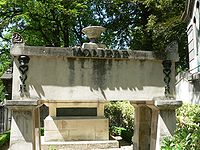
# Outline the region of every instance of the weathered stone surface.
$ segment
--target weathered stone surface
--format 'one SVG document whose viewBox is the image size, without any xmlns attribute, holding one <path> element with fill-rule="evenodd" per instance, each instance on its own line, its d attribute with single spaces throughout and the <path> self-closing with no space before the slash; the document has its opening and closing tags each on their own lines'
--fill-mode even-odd
<svg viewBox="0 0 200 150">
<path fill-rule="evenodd" d="M 101 100 L 151 100 L 153 97 L 164 96 L 164 83 L 163 79 L 164 77 L 161 62 L 159 61 L 151 61 L 147 60 L 143 61 L 139 60 L 125 60 L 121 61 L 117 60 L 89 59 L 70 59 L 58 57 L 31 57 L 29 64 L 29 69 L 27 73 L 26 88 L 27 86 L 27 95 L 30 99 L 53 100 Z M 13 99 L 20 99 L 21 97 L 19 90 L 21 84 L 19 79 L 20 73 L 18 69 L 18 62 L 14 62 L 13 95 Z M 172 96 L 174 93 L 174 78 L 171 78 L 170 87 Z"/>
<path fill-rule="evenodd" d="M 136 150 L 144 149 L 144 150 L 148 149 L 153 150 L 160 150 L 160 148 L 162 144 L 164 138 L 168 136 L 172 136 L 173 135 L 176 128 L 176 120 L 175 109 L 176 109 L 182 105 L 182 103 L 183 102 L 170 99 L 171 100 L 159 100 L 156 98 L 158 100 L 146 101 L 132 101 L 131 103 L 135 108 L 135 128 L 133 140 L 133 149 Z"/>
<path fill-rule="evenodd" d="M 146 150 L 150 149 L 150 141 L 151 135 L 150 137 L 151 131 L 151 109 L 145 105 L 141 104 L 137 105 L 134 105 L 135 109 L 135 127 L 133 139 L 133 149 L 136 150 Z"/>
<path fill-rule="evenodd" d="M 152 51 L 140 51 L 124 50 L 120 50 L 100 49 L 86 49 L 67 47 L 69 48 L 51 47 L 42 47 L 26 46 L 22 45 L 18 44 L 20 45 L 14 45 L 14 46 L 11 50 L 11 54 L 14 56 L 24 55 L 31 56 L 35 56 L 54 57 L 61 56 L 65 57 L 74 58 L 80 57 L 85 58 L 94 58 L 99 59 L 97 58 L 112 59 L 129 59 L 148 60 L 158 60 L 162 61 L 162 58 L 155 55 L 154 54 Z M 103 54 L 99 54 L 103 52 L 105 54 L 101 55 Z M 113 55 L 108 55 L 108 53 L 111 54 Z M 117 55 L 118 53 L 119 55 L 119 56 Z"/>
<path fill-rule="evenodd" d="M 30 61 L 28 65 L 29 70 L 27 72 L 26 89 L 25 98 L 47 100 L 150 100 L 154 97 L 163 96 L 164 92 L 164 77 L 163 73 L 162 60 L 154 55 L 151 51 L 128 51 L 124 50 L 94 49 L 84 49 L 73 47 L 64 48 L 52 47 L 41 47 L 25 46 L 22 44 L 15 44 L 10 52 L 14 57 L 13 88 L 13 99 L 20 99 L 21 97 L 19 90 L 21 84 L 19 78 L 21 75 L 19 69 L 19 63 L 17 60 L 19 55 L 26 55 L 30 57 Z M 174 64 L 173 62 L 170 85 L 171 93 L 174 96 Z"/>
<path fill-rule="evenodd" d="M 44 142 L 42 139 L 42 144 L 41 149 L 44 150 L 49 150 L 51 148 L 55 148 L 59 150 L 88 150 L 101 149 L 118 148 L 119 148 L 119 144 L 118 141 L 114 140 L 100 141 L 79 141 L 63 142 Z"/>
<path fill-rule="evenodd" d="M 79 141 L 86 140 L 109 140 L 109 136 L 108 119 L 107 119 L 103 117 L 53 117 L 49 116 L 45 119 L 44 124 L 44 137 L 45 141 L 76 141 L 81 140 Z"/>
<path fill-rule="evenodd" d="M 14 106 L 12 107 L 17 106 L 37 106 L 41 104 L 42 104 L 42 102 L 38 100 L 32 100 L 28 99 L 26 100 L 8 100 L 5 102 L 6 106 Z"/>
<path fill-rule="evenodd" d="M 12 150 L 20 149 L 23 150 L 39 150 L 40 148 L 40 136 L 39 117 L 40 119 L 38 112 L 39 112 L 35 105 L 31 106 L 32 105 L 27 106 L 10 106 L 8 107 L 12 109 L 12 119 L 11 128 L 10 145 L 9 149 Z"/>
<path fill-rule="evenodd" d="M 154 102 L 155 106 L 159 108 L 160 110 L 163 109 L 168 109 L 166 110 L 173 109 L 174 110 L 180 107 L 182 107 L 180 106 L 184 103 L 183 102 L 179 100 L 175 100 L 174 98 L 174 100 L 170 99 L 171 100 L 164 99 L 166 100 L 155 100 Z"/>
</svg>

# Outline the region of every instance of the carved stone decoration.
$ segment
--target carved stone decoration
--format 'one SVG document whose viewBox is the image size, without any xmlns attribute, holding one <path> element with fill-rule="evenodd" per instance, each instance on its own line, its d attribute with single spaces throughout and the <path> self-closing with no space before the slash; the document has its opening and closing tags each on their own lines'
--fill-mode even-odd
<svg viewBox="0 0 200 150">
<path fill-rule="evenodd" d="M 18 33 L 13 33 L 12 38 L 12 42 L 13 44 L 22 43 L 24 42 L 22 36 Z"/>
<path fill-rule="evenodd" d="M 75 48 L 73 49 L 72 50 L 72 55 L 76 57 L 91 57 L 106 58 L 117 58 L 128 59 L 130 55 L 128 51 L 124 50 L 123 51 L 117 50 L 111 50 L 105 49 L 107 50 L 101 49 L 97 49 L 99 50 L 93 49 L 87 49 Z"/>
<path fill-rule="evenodd" d="M 165 75 L 164 79 L 165 85 L 165 96 L 168 97 L 170 93 L 170 84 L 169 86 L 171 78 L 170 77 L 172 63 L 171 60 L 165 60 L 162 62 L 163 68 L 163 72 Z"/>
<path fill-rule="evenodd" d="M 22 97 L 25 95 L 26 89 L 26 84 L 25 82 L 27 78 L 27 74 L 26 74 L 28 70 L 29 69 L 28 64 L 30 60 L 30 58 L 28 56 L 24 55 L 20 55 L 18 59 L 20 66 L 19 65 L 19 70 L 21 74 L 20 78 L 21 82 L 20 89 L 20 93 Z"/>
<path fill-rule="evenodd" d="M 176 41 L 172 41 L 172 42 L 168 44 L 165 50 L 165 51 L 167 54 L 167 58 L 166 59 L 170 60 L 179 61 L 178 46 L 178 42 Z"/>
<path fill-rule="evenodd" d="M 97 42 L 97 38 L 101 36 L 101 34 L 107 29 L 101 26 L 89 26 L 84 28 L 83 27 L 82 31 L 90 40 L 90 42 L 88 43 L 83 43 L 82 48 L 92 49 L 96 49 L 101 48 L 105 49 L 107 47 L 104 44 L 100 43 Z"/>
<path fill-rule="evenodd" d="M 87 35 L 87 36 L 90 40 L 90 42 L 95 43 L 97 38 L 100 37 L 100 36 L 102 33 L 103 32 L 107 29 L 101 26 L 89 26 L 87 27 L 82 29 L 82 32 Z"/>
</svg>

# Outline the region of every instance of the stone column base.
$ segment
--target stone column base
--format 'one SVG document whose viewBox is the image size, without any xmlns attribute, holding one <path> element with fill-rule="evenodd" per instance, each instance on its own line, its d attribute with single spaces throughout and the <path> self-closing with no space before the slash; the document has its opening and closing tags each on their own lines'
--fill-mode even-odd
<svg viewBox="0 0 200 150">
<path fill-rule="evenodd" d="M 135 101 L 130 103 L 135 107 L 135 130 L 133 138 L 133 149 L 136 150 L 148 150 L 146 149 L 153 150 L 160 150 L 161 144 L 163 139 L 167 136 L 172 136 L 176 128 L 176 120 L 175 109 L 176 109 L 182 105 L 182 101 L 171 100 L 173 99 L 167 100 L 168 99 L 163 100 L 155 99 L 157 100 L 149 101 L 138 101 L 140 102 Z"/>
<path fill-rule="evenodd" d="M 39 101 L 25 100 L 8 100 L 10 101 L 6 101 L 6 105 L 12 112 L 11 132 L 10 139 L 10 146 L 9 150 L 40 150 L 41 146 L 40 138 L 40 120 L 39 107 L 41 106 Z"/>
</svg>

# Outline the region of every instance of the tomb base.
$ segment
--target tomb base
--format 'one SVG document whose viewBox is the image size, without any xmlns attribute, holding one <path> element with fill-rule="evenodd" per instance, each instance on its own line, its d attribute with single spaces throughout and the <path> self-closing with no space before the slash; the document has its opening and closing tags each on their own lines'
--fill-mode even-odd
<svg viewBox="0 0 200 150">
<path fill-rule="evenodd" d="M 109 123 L 107 118 L 95 116 L 89 117 L 90 116 L 85 117 L 81 116 L 82 117 L 56 117 L 48 116 L 44 121 L 44 141 L 47 142 L 54 141 L 52 142 L 59 141 L 61 142 L 66 141 L 87 141 L 95 140 L 93 141 L 105 140 L 109 140 Z"/>
<path fill-rule="evenodd" d="M 41 149 L 44 150 L 54 149 L 59 150 L 88 150 L 101 149 L 118 148 L 119 148 L 119 144 L 118 141 L 114 140 L 95 141 L 75 141 L 59 142 L 45 142 L 43 136 L 41 139 Z"/>
</svg>

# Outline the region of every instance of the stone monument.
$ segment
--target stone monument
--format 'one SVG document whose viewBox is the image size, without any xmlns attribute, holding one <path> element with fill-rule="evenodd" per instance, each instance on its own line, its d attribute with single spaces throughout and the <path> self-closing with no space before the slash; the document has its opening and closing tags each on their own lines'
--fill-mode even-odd
<svg viewBox="0 0 200 150">
<path fill-rule="evenodd" d="M 85 150 L 92 149 L 115 148 L 119 146 L 117 141 L 109 140 L 109 128 L 108 119 L 104 117 L 104 105 L 110 101 L 129 100 L 135 108 L 135 131 L 133 139 L 134 150 L 145 149 L 159 149 L 159 145 L 162 134 L 166 131 L 166 135 L 172 135 L 175 127 L 174 117 L 175 119 L 175 109 L 181 105 L 181 101 L 177 101 L 171 98 L 175 93 L 174 89 L 175 77 L 175 60 L 171 59 L 165 60 L 155 56 L 153 52 L 147 51 L 113 50 L 102 48 L 95 44 L 92 36 L 92 43 L 87 43 L 81 48 L 74 47 L 70 48 L 29 46 L 24 45 L 22 37 L 16 33 L 13 36 L 13 46 L 10 53 L 13 57 L 13 85 L 12 100 L 6 102 L 6 104 L 13 112 L 11 131 L 10 150 L 15 150 L 19 148 L 29 150 L 49 149 L 53 147 L 56 149 L 80 149 Z M 43 104 L 49 107 L 49 115 L 44 121 L 44 136 L 41 143 L 40 132 L 39 113 L 38 108 Z M 97 34 L 100 34 L 105 28 L 97 27 L 102 30 Z M 161 132 L 160 126 L 166 127 Z M 169 97 L 163 100 L 162 97 Z"/>
</svg>

